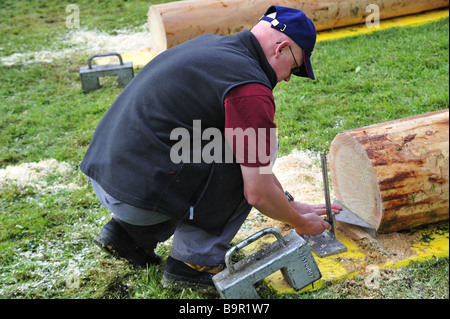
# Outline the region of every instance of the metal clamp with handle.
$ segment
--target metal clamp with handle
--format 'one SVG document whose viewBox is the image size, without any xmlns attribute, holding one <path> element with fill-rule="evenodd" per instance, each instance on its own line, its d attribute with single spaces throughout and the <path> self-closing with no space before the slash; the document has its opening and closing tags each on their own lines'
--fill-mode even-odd
<svg viewBox="0 0 450 319">
<path fill-rule="evenodd" d="M 226 266 L 231 274 L 235 273 L 235 270 L 233 266 L 231 261 L 232 255 L 260 238 L 268 234 L 273 234 L 283 248 L 286 244 L 286 240 L 278 230 L 274 228 L 266 228 L 256 233 L 239 243 L 235 246 L 228 250 L 225 256 L 225 262 Z"/>
<path fill-rule="evenodd" d="M 119 53 L 113 52 L 108 52 L 110 53 L 105 53 L 95 54 L 89 57 L 88 62 L 88 68 L 91 69 L 92 69 L 92 61 L 94 58 L 101 57 L 112 56 L 114 55 L 118 57 L 120 62 L 120 65 L 123 65 L 123 61 L 121 56 Z"/>
<path fill-rule="evenodd" d="M 101 86 L 99 80 L 100 77 L 109 76 L 117 76 L 118 82 L 120 86 L 125 86 L 133 79 L 134 75 L 133 65 L 131 61 L 123 62 L 122 58 L 120 54 L 115 52 L 110 52 L 108 53 L 103 53 L 95 54 L 89 57 L 88 62 L 88 66 L 80 67 L 80 77 L 82 85 L 83 91 L 86 93 L 95 90 L 99 89 Z M 92 65 L 93 59 L 99 57 L 106 57 L 109 56 L 117 56 L 119 60 L 120 64 L 112 64 Z"/>
<path fill-rule="evenodd" d="M 259 281 L 269 276 L 275 272 L 280 271 L 286 283 L 296 290 L 299 290 L 321 278 L 321 274 L 308 246 L 303 238 L 293 230 L 284 237 L 276 228 L 266 228 L 249 237 L 235 246 L 229 249 L 225 256 L 225 260 L 226 268 L 217 274 L 213 276 L 212 280 L 219 293 L 222 298 L 245 299 L 259 298 L 259 297 L 254 285 Z M 250 255 L 232 264 L 231 259 L 234 253 L 254 242 L 267 234 L 271 234 L 275 236 L 277 240 L 272 242 Z"/>
</svg>

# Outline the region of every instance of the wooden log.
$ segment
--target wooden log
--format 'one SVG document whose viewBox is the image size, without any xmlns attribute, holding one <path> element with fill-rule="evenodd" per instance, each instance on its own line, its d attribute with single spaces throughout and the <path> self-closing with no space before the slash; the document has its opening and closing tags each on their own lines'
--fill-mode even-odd
<svg viewBox="0 0 450 319">
<path fill-rule="evenodd" d="M 401 0 L 276 0 L 269 2 L 265 0 L 190 0 L 152 5 L 148 12 L 148 20 L 153 49 L 157 51 L 161 51 L 206 33 L 225 35 L 233 34 L 253 26 L 265 12 L 270 5 L 276 5 L 292 7 L 304 11 L 314 22 L 318 31 L 344 26 L 364 23 L 372 11 L 368 5 L 378 5 L 381 20 L 394 17 L 406 15 L 448 6 L 450 0 L 431 0 L 423 1 Z"/>
<path fill-rule="evenodd" d="M 438 111 L 388 122 L 341 132 L 333 140 L 330 148 L 329 161 L 332 184 L 336 199 L 381 233 L 403 230 L 443 220 L 448 220 L 449 216 L 449 109 Z"/>
</svg>

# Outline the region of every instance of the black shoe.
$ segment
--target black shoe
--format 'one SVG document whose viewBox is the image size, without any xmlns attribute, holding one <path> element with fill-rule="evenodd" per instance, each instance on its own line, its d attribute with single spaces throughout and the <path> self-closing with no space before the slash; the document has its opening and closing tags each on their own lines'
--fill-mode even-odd
<svg viewBox="0 0 450 319">
<path fill-rule="evenodd" d="M 211 278 L 223 268 L 223 266 L 217 267 L 204 267 L 192 265 L 189 265 L 181 261 L 175 259 L 169 256 L 167 259 L 162 280 L 163 287 L 167 289 L 172 289 L 181 287 L 200 288 L 210 288 L 215 286 Z M 201 268 L 203 270 L 196 270 Z"/>
<path fill-rule="evenodd" d="M 94 239 L 94 243 L 117 258 L 122 258 L 128 261 L 132 265 L 136 267 L 144 268 L 148 265 L 156 265 L 161 263 L 161 257 L 153 252 L 150 252 L 136 245 L 134 241 L 125 231 L 115 219 L 111 219 L 101 230 L 98 236 Z"/>
</svg>

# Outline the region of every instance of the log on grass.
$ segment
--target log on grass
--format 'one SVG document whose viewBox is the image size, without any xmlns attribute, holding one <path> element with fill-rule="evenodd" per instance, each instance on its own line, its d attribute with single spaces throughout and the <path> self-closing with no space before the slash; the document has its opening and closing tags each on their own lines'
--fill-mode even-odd
<svg viewBox="0 0 450 319">
<path fill-rule="evenodd" d="M 448 220 L 449 216 L 449 110 L 447 109 L 365 127 L 340 132 L 332 142 L 329 157 L 330 170 L 333 189 L 337 200 L 381 233 L 403 230 L 443 220 Z"/>
<path fill-rule="evenodd" d="M 278 5 L 296 8 L 301 10 L 314 21 L 317 31 L 326 30 L 338 27 L 364 23 L 374 11 L 373 4 L 379 8 L 380 20 L 395 17 L 426 11 L 448 6 L 449 0 L 432 0 L 424 1 L 402 0 L 276 0 L 269 2 L 265 0 L 189 0 L 152 5 L 148 12 L 148 20 L 153 49 L 157 51 L 161 51 L 206 33 L 225 35 L 233 34 L 253 26 L 265 12 L 270 5 Z"/>
</svg>

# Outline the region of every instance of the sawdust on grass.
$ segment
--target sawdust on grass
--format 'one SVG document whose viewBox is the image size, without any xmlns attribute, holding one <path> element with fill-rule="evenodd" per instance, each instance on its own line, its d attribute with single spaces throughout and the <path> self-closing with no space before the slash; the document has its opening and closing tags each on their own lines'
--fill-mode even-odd
<svg viewBox="0 0 450 319">
<path fill-rule="evenodd" d="M 4 56 L 0 57 L 0 63 L 6 66 L 11 66 L 19 63 L 24 65 L 34 63 L 50 63 L 56 60 L 64 58 L 70 58 L 76 55 L 83 54 L 94 54 L 110 52 L 116 52 L 122 54 L 126 52 L 139 52 L 145 50 L 153 53 L 151 39 L 149 32 L 147 22 L 140 27 L 140 32 L 131 32 L 127 30 L 117 30 L 113 36 L 105 32 L 88 30 L 81 28 L 72 30 L 70 29 L 54 41 L 56 44 L 64 45 L 64 48 L 54 45 L 39 51 L 23 52 L 17 52 L 8 56 Z M 104 61 L 104 63 L 117 63 L 117 57 L 96 58 L 93 63 Z"/>
<path fill-rule="evenodd" d="M 72 172 L 73 168 L 67 163 L 63 162 L 59 162 L 54 159 L 49 159 L 37 162 L 23 163 L 14 166 L 12 165 L 0 170 L 0 189 L 9 185 L 14 184 L 21 188 L 30 187 L 35 189 L 38 191 L 57 191 L 63 189 L 75 189 L 80 187 L 73 183 L 64 183 L 64 178 L 60 178 Z M 53 174 L 59 178 L 55 178 L 56 182 L 50 182 L 47 178 Z"/>
</svg>

